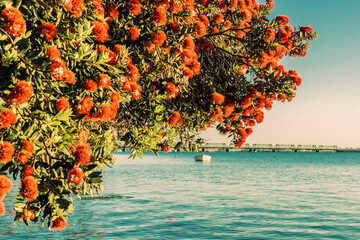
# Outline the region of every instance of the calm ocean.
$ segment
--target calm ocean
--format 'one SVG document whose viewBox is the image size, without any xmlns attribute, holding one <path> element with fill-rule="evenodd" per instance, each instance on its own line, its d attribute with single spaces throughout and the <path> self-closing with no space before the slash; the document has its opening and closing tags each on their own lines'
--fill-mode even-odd
<svg viewBox="0 0 360 240">
<path fill-rule="evenodd" d="M 69 217 L 67 229 L 61 232 L 49 232 L 47 228 L 41 228 L 40 224 L 31 224 L 28 228 L 21 222 L 12 224 L 14 213 L 11 205 L 13 200 L 6 198 L 5 203 L 7 210 L 6 215 L 0 218 L 0 239 L 169 239 L 339 239 L 360 239 L 360 154 L 353 153 L 209 153 L 212 157 L 211 163 L 194 162 L 194 153 L 163 153 L 159 156 L 145 155 L 143 159 L 129 160 L 125 153 L 117 154 L 118 160 L 115 166 L 104 174 L 105 198 L 75 200 L 75 212 Z M 17 194 L 13 188 L 12 195 Z"/>
</svg>

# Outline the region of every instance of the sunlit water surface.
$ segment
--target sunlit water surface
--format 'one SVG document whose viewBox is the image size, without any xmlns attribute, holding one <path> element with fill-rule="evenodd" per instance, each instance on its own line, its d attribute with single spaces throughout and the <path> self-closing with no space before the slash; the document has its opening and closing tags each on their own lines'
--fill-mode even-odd
<svg viewBox="0 0 360 240">
<path fill-rule="evenodd" d="M 194 153 L 164 153 L 159 156 L 145 155 L 143 159 L 129 160 L 126 153 L 117 154 L 118 160 L 115 166 L 104 174 L 104 199 L 98 198 L 90 200 L 75 200 L 75 213 L 70 215 L 67 229 L 60 232 L 49 232 L 47 228 L 41 228 L 40 224 L 31 224 L 28 228 L 21 222 L 12 224 L 14 213 L 11 205 L 14 200 L 7 198 L 5 204 L 7 209 L 6 215 L 0 218 L 0 239 L 220 239 L 360 239 L 360 154 L 354 153 L 213 153 L 211 163 L 194 162 Z M 10 196 L 17 195 L 14 188 Z M 132 198 L 121 198 L 128 195 Z"/>
</svg>

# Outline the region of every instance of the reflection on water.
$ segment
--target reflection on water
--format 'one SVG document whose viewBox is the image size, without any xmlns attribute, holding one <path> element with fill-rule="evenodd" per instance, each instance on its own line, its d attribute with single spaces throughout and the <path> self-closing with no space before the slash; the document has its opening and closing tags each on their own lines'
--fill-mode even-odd
<svg viewBox="0 0 360 240">
<path fill-rule="evenodd" d="M 7 214 L 0 219 L 1 239 L 25 239 L 29 238 L 42 239 L 360 239 L 360 154 L 332 153 L 211 153 L 212 159 L 211 163 L 194 162 L 194 153 L 170 153 L 157 156 L 145 155 L 144 159 L 130 160 L 123 154 L 118 155 L 118 161 L 115 167 L 104 174 L 105 191 L 100 198 L 75 200 L 75 212 L 70 216 L 67 229 L 61 232 L 52 233 L 36 224 L 26 228 L 22 223 L 11 224 L 13 213 L 10 200 L 6 199 Z"/>
</svg>

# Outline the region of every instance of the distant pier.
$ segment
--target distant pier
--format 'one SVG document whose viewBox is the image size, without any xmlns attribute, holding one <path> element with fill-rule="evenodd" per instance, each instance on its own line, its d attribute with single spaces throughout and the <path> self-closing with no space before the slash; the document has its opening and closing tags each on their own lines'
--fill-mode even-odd
<svg viewBox="0 0 360 240">
<path fill-rule="evenodd" d="M 306 145 L 284 144 L 274 144 L 276 145 L 268 144 L 255 144 L 251 145 L 249 144 L 245 144 L 240 148 L 236 147 L 232 142 L 229 146 L 225 143 L 207 143 L 200 147 L 199 148 L 199 152 L 360 152 L 360 149 L 354 149 L 348 148 L 344 149 L 340 148 L 336 145 Z M 118 151 L 129 151 L 128 147 L 119 146 Z M 178 151 L 173 148 L 170 148 L 170 151 Z"/>
<path fill-rule="evenodd" d="M 207 143 L 200 148 L 202 152 L 360 152 L 360 149 L 342 149 L 335 145 L 306 145 L 284 144 L 278 144 L 274 145 L 270 144 L 254 144 L 252 145 L 248 144 L 244 144 L 241 148 L 237 148 L 233 143 L 228 146 L 224 143 Z"/>
</svg>

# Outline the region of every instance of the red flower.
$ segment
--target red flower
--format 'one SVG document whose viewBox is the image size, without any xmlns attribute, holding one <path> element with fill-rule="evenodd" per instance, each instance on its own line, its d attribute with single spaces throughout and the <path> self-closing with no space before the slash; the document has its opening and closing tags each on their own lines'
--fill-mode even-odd
<svg viewBox="0 0 360 240">
<path fill-rule="evenodd" d="M 185 7 L 185 10 L 189 12 L 193 10 L 194 8 L 194 0 L 183 0 L 183 3 Z"/>
<path fill-rule="evenodd" d="M 202 15 L 200 16 L 199 17 L 201 22 L 203 22 L 203 24 L 207 27 L 210 23 L 209 19 L 206 17 L 208 16 Z"/>
<path fill-rule="evenodd" d="M 78 113 L 81 114 L 86 114 L 90 112 L 90 111 L 93 107 L 94 106 L 92 101 L 90 97 L 88 96 L 83 99 L 82 99 L 80 103 L 80 107 L 78 107 L 74 110 Z"/>
<path fill-rule="evenodd" d="M 235 10 L 238 6 L 238 0 L 231 0 L 231 5 L 229 6 L 229 10 Z"/>
<path fill-rule="evenodd" d="M 118 18 L 119 14 L 118 16 L 118 11 L 116 9 L 113 5 L 109 5 L 106 9 L 107 13 L 106 12 L 106 16 L 108 16 L 108 20 L 110 21 L 114 19 Z"/>
<path fill-rule="evenodd" d="M 83 0 L 71 0 L 72 2 L 72 16 L 77 18 L 78 17 L 81 15 L 84 9 L 83 6 Z"/>
<path fill-rule="evenodd" d="M 16 84 L 14 89 L 13 90 L 10 94 L 8 98 L 8 104 L 9 104 L 15 107 L 19 107 L 20 105 L 25 103 L 29 100 L 33 93 L 33 89 L 31 85 L 28 82 L 24 81 L 20 81 L 20 82 Z"/>
<path fill-rule="evenodd" d="M 177 111 L 173 112 L 171 116 L 170 116 L 168 120 L 168 124 L 171 126 L 173 126 L 177 124 L 179 120 L 181 120 L 179 112 L 175 112 Z"/>
<path fill-rule="evenodd" d="M 39 32 L 45 36 L 45 40 L 48 41 L 52 40 L 56 34 L 56 27 L 54 23 L 48 22 L 47 23 L 43 23 L 39 28 Z"/>
<path fill-rule="evenodd" d="M 69 183 L 73 183 L 77 185 L 79 185 L 81 182 L 84 176 L 83 170 L 77 166 L 75 166 L 77 165 L 73 166 L 72 170 L 69 171 L 68 177 L 68 181 Z"/>
<path fill-rule="evenodd" d="M 12 187 L 12 183 L 10 179 L 5 175 L 0 175 L 0 201 L 2 200 L 11 189 Z"/>
<path fill-rule="evenodd" d="M 117 92 L 113 92 L 111 96 L 111 103 L 114 104 L 119 104 L 121 100 L 121 97 L 119 93 Z"/>
<path fill-rule="evenodd" d="M 284 26 L 288 25 L 289 23 L 289 18 L 286 16 L 282 15 L 278 15 L 275 19 L 275 21 L 279 22 Z"/>
<path fill-rule="evenodd" d="M 107 89 L 109 88 L 111 84 L 111 80 L 109 76 L 106 74 L 101 74 L 100 73 L 99 78 L 97 81 L 98 86 L 101 88 Z"/>
<path fill-rule="evenodd" d="M 60 97 L 58 100 L 57 105 L 57 109 L 60 111 L 65 111 L 67 110 L 69 106 L 69 102 L 67 98 L 65 97 Z"/>
<path fill-rule="evenodd" d="M 129 80 L 128 79 L 128 78 L 121 76 L 120 79 L 122 79 L 121 86 L 122 86 L 124 91 L 127 92 L 129 92 L 131 89 L 131 85 Z"/>
<path fill-rule="evenodd" d="M 52 61 L 55 61 L 60 59 L 61 58 L 61 54 L 59 50 L 56 47 L 50 46 L 47 49 L 48 56 L 49 56 Z"/>
<path fill-rule="evenodd" d="M 282 93 L 279 93 L 277 99 L 282 102 L 285 102 L 286 98 L 286 95 Z"/>
<path fill-rule="evenodd" d="M 97 88 L 97 86 L 96 82 L 95 82 L 92 80 L 87 80 L 85 84 L 85 90 L 91 91 L 92 92 L 96 92 Z"/>
<path fill-rule="evenodd" d="M 231 100 L 227 100 L 225 105 L 223 109 L 224 117 L 226 117 L 226 118 L 230 116 L 233 112 L 235 108 L 235 106 L 234 104 Z"/>
<path fill-rule="evenodd" d="M 179 1 L 171 0 L 171 7 L 170 9 L 171 13 L 175 14 L 180 12 L 183 11 L 182 3 Z"/>
<path fill-rule="evenodd" d="M 2 128 L 6 129 L 7 128 L 11 125 L 16 123 L 17 120 L 16 115 L 12 110 L 8 109 L 3 109 L 0 114 L 0 129 Z"/>
<path fill-rule="evenodd" d="M 14 148 L 10 142 L 4 141 L 0 146 L 0 162 L 6 164 L 11 161 L 11 159 L 14 153 Z"/>
<path fill-rule="evenodd" d="M 69 69 L 65 69 L 64 75 L 62 80 L 68 83 L 69 84 L 75 84 L 76 81 L 74 73 L 70 70 Z"/>
<path fill-rule="evenodd" d="M 191 78 L 194 74 L 194 73 L 189 67 L 185 67 L 181 69 L 183 73 L 186 77 Z"/>
<path fill-rule="evenodd" d="M 66 62 L 63 60 L 59 58 L 57 59 L 52 61 L 51 70 L 51 72 L 54 78 L 58 80 L 63 80 L 64 75 L 65 77 L 66 66 Z"/>
<path fill-rule="evenodd" d="M 267 31 L 265 39 L 266 42 L 270 42 L 274 40 L 275 38 L 275 30 L 270 28 L 271 29 L 267 29 Z"/>
<path fill-rule="evenodd" d="M 18 36 L 25 32 L 26 28 L 26 23 L 20 11 L 17 9 L 13 7 L 8 7 L 3 10 L 1 14 L 1 18 L 4 20 L 2 24 L 3 27 L 8 34 L 14 37 Z"/>
<path fill-rule="evenodd" d="M 159 30 L 157 32 L 152 35 L 151 42 L 156 45 L 158 46 L 162 46 L 166 39 L 166 35 L 163 31 Z"/>
<path fill-rule="evenodd" d="M 139 1 L 137 0 L 131 0 L 128 4 L 126 8 L 126 9 L 131 12 L 130 13 L 134 15 L 138 15 L 140 13 L 141 9 L 141 5 Z"/>
<path fill-rule="evenodd" d="M 27 176 L 32 175 L 34 171 L 32 167 L 27 165 L 25 165 L 22 170 L 21 173 L 21 178 L 25 178 Z"/>
<path fill-rule="evenodd" d="M 225 99 L 226 98 L 222 95 L 218 93 L 212 93 L 210 96 L 210 100 L 212 104 L 218 104 L 220 105 L 224 103 Z"/>
<path fill-rule="evenodd" d="M 194 51 L 195 49 L 195 44 L 191 37 L 186 37 L 184 39 L 183 46 L 186 50 L 187 49 L 191 51 Z"/>
<path fill-rule="evenodd" d="M 85 143 L 80 143 L 76 148 L 74 154 L 76 162 L 80 165 L 86 164 L 86 163 L 90 161 L 91 151 L 91 149 L 89 145 Z"/>
<path fill-rule="evenodd" d="M 21 182 L 21 186 L 20 193 L 24 200 L 30 202 L 32 202 L 36 197 L 38 193 L 38 186 L 35 178 L 31 176 L 26 176 Z"/>
<path fill-rule="evenodd" d="M 96 37 L 97 41 L 102 43 L 108 40 L 108 26 L 102 21 L 92 21 L 91 24 L 92 27 L 93 25 L 93 29 L 92 31 L 93 33 Z"/>
<path fill-rule="evenodd" d="M 130 71 L 130 74 L 129 72 L 131 82 L 137 82 L 140 78 L 138 67 L 136 67 L 136 66 L 132 64 L 128 64 L 127 66 Z"/>
<path fill-rule="evenodd" d="M 25 150 L 21 150 L 17 157 L 16 158 L 17 161 L 21 164 L 23 164 L 27 163 L 31 156 L 31 154 Z"/>
<path fill-rule="evenodd" d="M 50 229 L 52 231 L 62 230 L 66 229 L 66 221 L 63 220 L 59 217 L 54 220 Z"/>
<path fill-rule="evenodd" d="M 132 82 L 131 84 L 130 82 L 131 86 L 132 94 L 132 98 L 136 100 L 141 97 L 141 86 L 137 84 Z"/>
<path fill-rule="evenodd" d="M 302 31 L 306 33 L 308 33 L 313 32 L 313 28 L 310 26 L 305 26 L 307 27 L 301 26 L 300 27 L 300 31 Z"/>
<path fill-rule="evenodd" d="M 154 19 L 155 24 L 159 26 L 165 25 L 167 20 L 166 15 L 166 9 L 160 6 L 159 6 L 155 8 Z"/>
<path fill-rule="evenodd" d="M 197 56 L 195 52 L 187 49 L 184 49 L 181 53 L 182 59 L 184 64 L 187 65 L 191 64 L 191 62 L 197 59 Z"/>
<path fill-rule="evenodd" d="M 34 150 L 34 143 L 30 140 L 24 140 L 22 143 L 24 149 L 30 153 L 32 154 Z"/>
<path fill-rule="evenodd" d="M 165 152 L 169 152 L 170 149 L 169 148 L 167 145 L 163 145 L 162 147 L 162 151 Z"/>
<path fill-rule="evenodd" d="M 221 24 L 222 21 L 224 17 L 221 13 L 216 13 L 214 19 L 212 23 L 215 25 L 217 25 Z"/>
<path fill-rule="evenodd" d="M 97 12 L 98 15 L 102 15 L 104 12 L 104 10 L 101 4 L 101 1 L 103 0 L 93 0 L 92 3 L 93 1 L 93 6 L 96 8 Z"/>
<path fill-rule="evenodd" d="M 200 21 L 195 21 L 197 22 L 193 22 L 195 23 L 193 24 L 196 30 L 197 35 L 195 36 L 199 38 L 200 37 L 204 36 L 206 33 L 206 27 L 204 23 Z"/>
<path fill-rule="evenodd" d="M 232 27 L 232 23 L 228 20 L 226 20 L 224 27 L 226 29 L 228 29 Z"/>
<path fill-rule="evenodd" d="M 131 27 L 129 31 L 131 36 L 131 40 L 136 40 L 139 36 L 139 31 L 137 27 Z"/>
</svg>

